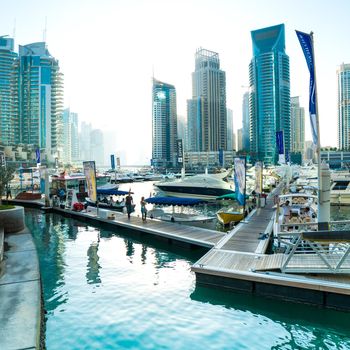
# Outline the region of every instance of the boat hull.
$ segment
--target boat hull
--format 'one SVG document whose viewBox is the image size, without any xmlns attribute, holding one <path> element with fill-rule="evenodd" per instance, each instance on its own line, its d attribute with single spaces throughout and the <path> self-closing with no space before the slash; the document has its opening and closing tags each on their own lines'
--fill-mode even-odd
<svg viewBox="0 0 350 350">
<path fill-rule="evenodd" d="M 179 197 L 194 198 L 198 198 L 206 200 L 214 200 L 219 196 L 227 194 L 234 193 L 234 191 L 228 189 L 220 188 L 205 187 L 185 186 L 173 186 L 165 184 L 159 185 L 158 183 L 156 186 L 164 193 L 169 196 Z"/>
<path fill-rule="evenodd" d="M 231 223 L 232 222 L 236 222 L 234 223 L 241 221 L 244 217 L 243 213 L 239 212 L 227 212 L 223 211 L 217 213 L 217 218 L 220 223 L 224 225 L 227 225 Z"/>
</svg>

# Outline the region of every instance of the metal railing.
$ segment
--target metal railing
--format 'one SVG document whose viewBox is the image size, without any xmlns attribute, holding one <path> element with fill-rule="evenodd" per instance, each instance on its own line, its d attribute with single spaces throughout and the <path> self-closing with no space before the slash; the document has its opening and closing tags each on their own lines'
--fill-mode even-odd
<svg viewBox="0 0 350 350">
<path fill-rule="evenodd" d="M 335 221 L 330 223 L 331 228 L 337 228 L 337 230 L 317 231 L 317 223 L 311 224 L 315 229 L 310 231 L 304 229 L 310 224 L 305 225 L 302 231 L 300 227 L 298 231 L 281 232 L 277 234 L 278 242 L 278 246 L 285 246 L 285 256 L 281 268 L 281 272 L 314 273 L 326 273 L 330 274 L 345 273 L 350 273 L 350 229 L 338 229 L 344 225 L 349 227 L 350 221 Z"/>
</svg>

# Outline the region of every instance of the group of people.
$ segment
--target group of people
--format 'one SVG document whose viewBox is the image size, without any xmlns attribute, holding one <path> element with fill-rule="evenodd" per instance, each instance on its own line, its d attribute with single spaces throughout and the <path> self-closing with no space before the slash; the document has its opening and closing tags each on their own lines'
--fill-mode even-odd
<svg viewBox="0 0 350 350">
<path fill-rule="evenodd" d="M 284 221 L 286 222 L 290 220 L 292 217 L 292 208 L 289 201 L 288 200 L 282 205 L 283 211 Z M 311 221 L 312 217 L 312 213 L 309 206 L 306 206 L 300 214 L 299 218 L 304 221 Z"/>
<path fill-rule="evenodd" d="M 125 199 L 125 204 L 128 217 L 128 219 L 130 219 L 130 215 L 134 209 L 133 198 L 131 195 L 131 191 L 129 191 L 129 192 Z M 147 216 L 147 211 L 146 204 L 147 204 L 144 197 L 141 197 L 140 203 L 141 209 L 142 222 L 146 222 Z"/>
</svg>

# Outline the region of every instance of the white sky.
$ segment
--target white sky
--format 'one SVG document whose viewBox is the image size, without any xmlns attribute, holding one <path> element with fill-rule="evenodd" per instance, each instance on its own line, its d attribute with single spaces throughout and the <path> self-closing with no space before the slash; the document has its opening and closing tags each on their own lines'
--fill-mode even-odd
<svg viewBox="0 0 350 350">
<path fill-rule="evenodd" d="M 290 56 L 291 78 L 291 96 L 301 95 L 301 103 L 306 111 L 306 139 L 311 139 L 308 116 L 308 94 L 309 76 L 305 60 L 294 31 L 314 32 L 317 82 L 322 146 L 337 145 L 337 98 L 336 71 L 338 64 L 350 62 L 349 25 L 350 1 L 346 0 L 263 0 L 123 0 L 0 0 L 0 35 L 13 35 L 13 28 L 16 21 L 15 46 L 27 44 L 43 40 L 43 31 L 47 17 L 47 43 L 50 53 L 59 60 L 65 83 L 65 106 L 78 113 L 80 121 L 92 122 L 94 128 L 100 128 L 111 135 L 105 152 L 125 154 L 127 164 L 148 164 L 151 157 L 151 84 L 152 70 L 157 79 L 176 85 L 178 115 L 186 115 L 186 100 L 191 97 L 191 74 L 194 69 L 194 55 L 197 48 L 202 47 L 219 53 L 222 69 L 226 71 L 227 89 L 227 107 L 233 110 L 235 130 L 242 125 L 242 96 L 248 81 L 248 66 L 252 57 L 251 30 L 284 23 L 286 27 L 286 53 Z"/>
</svg>

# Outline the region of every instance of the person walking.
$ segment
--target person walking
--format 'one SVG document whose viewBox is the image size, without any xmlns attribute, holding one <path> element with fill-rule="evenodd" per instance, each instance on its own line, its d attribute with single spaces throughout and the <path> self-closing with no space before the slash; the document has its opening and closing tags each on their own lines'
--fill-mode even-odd
<svg viewBox="0 0 350 350">
<path fill-rule="evenodd" d="M 128 217 L 128 219 L 130 219 L 130 215 L 133 210 L 133 197 L 131 196 L 131 192 L 129 189 L 129 192 L 127 196 L 126 195 L 125 203 L 127 211 Z"/>
<path fill-rule="evenodd" d="M 147 215 L 146 202 L 144 198 L 145 197 L 142 197 L 140 202 L 141 208 L 142 221 L 146 222 Z"/>
</svg>

